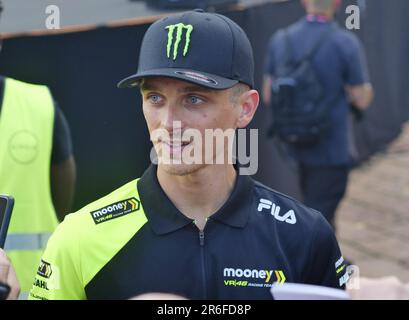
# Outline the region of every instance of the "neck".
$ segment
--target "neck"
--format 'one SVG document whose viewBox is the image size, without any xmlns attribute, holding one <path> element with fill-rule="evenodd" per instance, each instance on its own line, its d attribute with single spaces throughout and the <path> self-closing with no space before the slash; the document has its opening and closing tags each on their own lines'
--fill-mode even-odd
<svg viewBox="0 0 409 320">
<path fill-rule="evenodd" d="M 323 11 L 312 9 L 308 10 L 307 11 L 307 17 L 317 17 L 323 20 L 329 21 L 334 19 L 334 12 L 332 11 Z"/>
<path fill-rule="evenodd" d="M 159 164 L 157 174 L 159 183 L 166 194 L 175 206 L 186 216 L 192 219 L 196 220 L 196 224 L 202 231 L 208 217 L 218 211 L 227 200 L 233 189 L 237 175 L 233 165 L 209 165 L 200 169 L 193 173 L 183 176 L 172 175 L 166 172 Z"/>
</svg>

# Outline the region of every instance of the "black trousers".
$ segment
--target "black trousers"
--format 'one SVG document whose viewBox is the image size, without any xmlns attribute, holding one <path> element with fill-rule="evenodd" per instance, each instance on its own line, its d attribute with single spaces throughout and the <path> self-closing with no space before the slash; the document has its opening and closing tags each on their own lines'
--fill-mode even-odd
<svg viewBox="0 0 409 320">
<path fill-rule="evenodd" d="M 322 213 L 335 230 L 335 215 L 337 207 L 344 196 L 346 190 L 349 171 L 349 166 L 328 166 L 324 167 L 316 166 L 317 167 L 311 166 L 299 165 L 299 174 L 300 184 L 304 199 L 304 204 Z"/>
</svg>

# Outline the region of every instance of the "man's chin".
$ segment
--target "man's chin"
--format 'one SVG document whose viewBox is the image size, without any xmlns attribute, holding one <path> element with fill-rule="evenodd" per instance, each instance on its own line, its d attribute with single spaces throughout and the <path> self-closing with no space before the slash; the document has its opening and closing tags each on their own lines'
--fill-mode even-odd
<svg viewBox="0 0 409 320">
<path fill-rule="evenodd" d="M 184 176 L 195 173 L 201 169 L 206 165 L 202 164 L 163 164 L 159 163 L 159 167 L 165 172 L 170 175 L 180 176 Z"/>
</svg>

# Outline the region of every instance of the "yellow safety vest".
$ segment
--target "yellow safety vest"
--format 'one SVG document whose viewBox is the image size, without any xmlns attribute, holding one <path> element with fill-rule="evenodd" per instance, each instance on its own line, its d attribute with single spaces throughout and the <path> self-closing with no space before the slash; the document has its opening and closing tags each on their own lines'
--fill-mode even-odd
<svg viewBox="0 0 409 320">
<path fill-rule="evenodd" d="M 16 199 L 5 244 L 5 249 L 15 268 L 20 284 L 23 295 L 29 291 L 32 285 L 41 256 L 49 237 L 56 227 L 58 222 L 52 200 L 50 182 L 50 167 L 52 147 L 54 116 L 54 109 L 52 97 L 47 87 L 25 83 L 6 77 L 5 84 L 3 103 L 0 113 L 0 193 L 10 195 Z"/>
</svg>

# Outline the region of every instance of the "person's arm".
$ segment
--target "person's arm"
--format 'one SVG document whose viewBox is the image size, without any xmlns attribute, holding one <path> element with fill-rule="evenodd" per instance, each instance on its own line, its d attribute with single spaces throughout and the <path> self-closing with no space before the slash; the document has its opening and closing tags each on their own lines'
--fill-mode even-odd
<svg viewBox="0 0 409 320">
<path fill-rule="evenodd" d="M 369 107 L 373 100 L 374 94 L 373 89 L 371 84 L 368 83 L 364 83 L 366 84 L 351 86 L 346 85 L 346 89 L 349 99 L 349 101 L 356 107 L 361 110 L 365 110 Z"/>
<path fill-rule="evenodd" d="M 262 92 L 264 105 L 268 107 L 271 105 L 271 88 L 273 81 L 273 80 L 272 76 L 268 75 L 264 75 L 263 82 L 263 90 Z"/>
<path fill-rule="evenodd" d="M 275 71 L 275 58 L 274 60 L 275 55 L 274 51 L 276 44 L 279 32 L 274 34 L 272 38 L 270 39 L 268 47 L 265 58 L 264 67 L 264 74 L 263 81 L 262 96 L 264 105 L 268 107 L 271 105 L 271 88 L 273 83 Z"/>
<path fill-rule="evenodd" d="M 75 219 L 74 214 L 70 214 L 66 218 L 57 228 L 49 240 L 38 267 L 29 296 L 29 300 L 81 300 L 86 299 L 84 276 L 81 266 L 80 244 L 82 243 L 81 236 L 81 222 Z"/>
<path fill-rule="evenodd" d="M 53 202 L 59 221 L 63 221 L 66 214 L 70 212 L 74 194 L 76 177 L 76 171 L 75 160 L 73 154 L 71 136 L 68 124 L 63 113 L 55 103 L 55 119 L 53 137 L 53 146 L 51 166 L 51 189 Z"/>
<path fill-rule="evenodd" d="M 346 48 L 346 74 L 345 83 L 346 81 L 345 89 L 351 104 L 360 110 L 364 110 L 368 108 L 372 102 L 374 96 L 374 92 L 371 83 L 370 85 L 369 75 L 366 57 L 363 46 L 360 41 L 355 35 L 351 35 L 350 44 Z"/>
<path fill-rule="evenodd" d="M 400 279 L 395 276 L 387 276 L 379 278 L 371 278 L 359 277 L 359 287 L 348 287 L 347 290 L 352 300 L 409 300 L 409 284 L 402 283 Z"/>
<path fill-rule="evenodd" d="M 11 262 L 9 258 L 7 257 L 5 252 L 0 248 L 0 268 L 4 268 L 4 270 L 7 270 L 7 277 L 6 284 L 10 287 L 10 291 L 6 299 L 9 300 L 17 300 L 20 292 L 20 286 L 15 271 Z"/>
<path fill-rule="evenodd" d="M 51 167 L 51 185 L 53 202 L 59 221 L 63 221 L 66 214 L 70 212 L 74 194 L 76 175 L 76 171 L 75 160 L 72 154 L 68 159 L 61 163 L 57 164 L 53 164 Z"/>
</svg>

